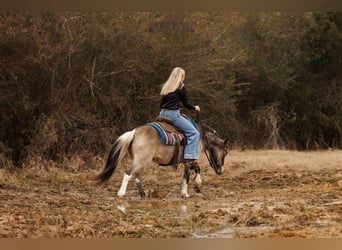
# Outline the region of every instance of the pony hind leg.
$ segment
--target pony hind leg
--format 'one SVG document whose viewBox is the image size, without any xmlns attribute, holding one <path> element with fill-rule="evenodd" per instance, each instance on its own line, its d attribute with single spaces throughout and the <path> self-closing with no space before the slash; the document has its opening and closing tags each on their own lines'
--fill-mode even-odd
<svg viewBox="0 0 342 250">
<path fill-rule="evenodd" d="M 142 197 L 142 198 L 146 196 L 146 194 L 142 186 L 141 175 L 140 171 L 139 173 L 138 171 L 135 175 L 135 179 L 137 186 L 140 197 Z"/>
<path fill-rule="evenodd" d="M 123 197 L 126 193 L 128 183 L 134 176 L 134 178 L 136 182 L 139 193 L 141 197 L 145 197 L 145 193 L 142 186 L 141 177 L 141 173 L 142 169 L 148 164 L 144 161 L 134 161 L 132 165 L 132 167 L 127 170 L 126 171 L 123 177 L 122 183 L 120 188 L 117 194 L 119 197 Z"/>
<path fill-rule="evenodd" d="M 117 196 L 122 197 L 126 194 L 127 187 L 128 183 L 132 178 L 132 175 L 126 172 L 128 172 L 127 170 L 123 177 L 121 186 L 117 194 Z"/>
</svg>

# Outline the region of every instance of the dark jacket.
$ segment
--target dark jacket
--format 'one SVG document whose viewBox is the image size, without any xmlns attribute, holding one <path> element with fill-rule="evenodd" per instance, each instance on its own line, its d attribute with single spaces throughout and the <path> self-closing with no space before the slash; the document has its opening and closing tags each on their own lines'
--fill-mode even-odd
<svg viewBox="0 0 342 250">
<path fill-rule="evenodd" d="M 189 103 L 188 104 L 186 89 L 183 83 L 177 90 L 164 96 L 162 96 L 162 98 L 160 106 L 161 109 L 176 110 L 180 108 L 180 103 L 182 103 L 184 107 L 185 107 L 190 110 L 194 110 L 195 108 L 194 106 Z"/>
</svg>

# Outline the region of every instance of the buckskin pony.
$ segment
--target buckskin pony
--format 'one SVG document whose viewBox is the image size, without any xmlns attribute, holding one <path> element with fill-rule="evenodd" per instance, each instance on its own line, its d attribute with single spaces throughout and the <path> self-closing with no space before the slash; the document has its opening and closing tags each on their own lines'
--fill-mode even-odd
<svg viewBox="0 0 342 250">
<path fill-rule="evenodd" d="M 171 121 L 164 117 L 158 117 L 155 123 L 149 123 L 122 134 L 115 142 L 109 153 L 105 166 L 102 172 L 95 177 L 97 183 L 100 184 L 110 179 L 120 161 L 128 154 L 132 159 L 132 164 L 125 172 L 120 189 L 117 194 L 119 197 L 123 197 L 126 193 L 128 182 L 133 178 L 135 179 L 140 196 L 144 198 L 145 194 L 142 186 L 141 175 L 141 170 L 148 166 L 152 161 L 164 166 L 171 165 L 176 168 L 178 164 L 182 163 L 183 159 L 184 142 L 181 139 L 185 136 L 173 126 Z M 210 165 L 215 171 L 216 175 L 221 175 L 225 157 L 227 153 L 227 140 L 222 139 L 215 130 L 203 124 L 200 124 L 201 140 L 199 148 L 200 152 L 205 152 Z M 200 187 L 202 182 L 200 174 L 200 167 L 194 168 L 184 167 L 183 181 L 181 190 L 181 194 L 183 198 L 191 197 L 188 193 L 188 187 L 190 172 L 191 170 L 195 171 L 195 181 L 198 192 L 200 192 Z M 159 125 L 164 131 L 157 128 Z M 164 138 L 161 133 L 165 133 Z M 165 143 L 166 140 L 170 143 Z"/>
</svg>

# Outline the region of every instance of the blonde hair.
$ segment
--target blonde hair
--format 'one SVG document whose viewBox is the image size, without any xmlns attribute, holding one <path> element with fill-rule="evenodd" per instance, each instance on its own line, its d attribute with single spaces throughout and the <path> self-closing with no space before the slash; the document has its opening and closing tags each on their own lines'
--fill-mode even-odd
<svg viewBox="0 0 342 250">
<path fill-rule="evenodd" d="M 179 67 L 177 67 L 173 69 L 168 79 L 163 85 L 161 90 L 160 95 L 166 95 L 175 91 L 180 85 L 181 82 L 182 84 L 182 77 L 185 76 L 185 70 Z"/>
</svg>

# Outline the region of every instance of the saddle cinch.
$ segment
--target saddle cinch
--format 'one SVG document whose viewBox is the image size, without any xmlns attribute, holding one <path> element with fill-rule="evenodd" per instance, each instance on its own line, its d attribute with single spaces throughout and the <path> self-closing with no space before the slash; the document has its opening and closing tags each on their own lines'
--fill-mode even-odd
<svg viewBox="0 0 342 250">
<path fill-rule="evenodd" d="M 175 147 L 175 149 L 173 157 L 170 163 L 166 165 L 172 165 L 175 169 L 179 163 L 183 161 L 184 160 L 180 157 L 183 155 L 183 152 L 180 152 L 180 146 L 186 144 L 186 138 L 183 132 L 179 129 L 173 125 L 173 121 L 169 118 L 164 116 L 158 116 L 155 122 L 152 122 L 145 125 L 150 126 L 151 126 L 155 128 L 159 134 L 161 138 L 162 143 L 166 145 L 170 145 Z"/>
</svg>

